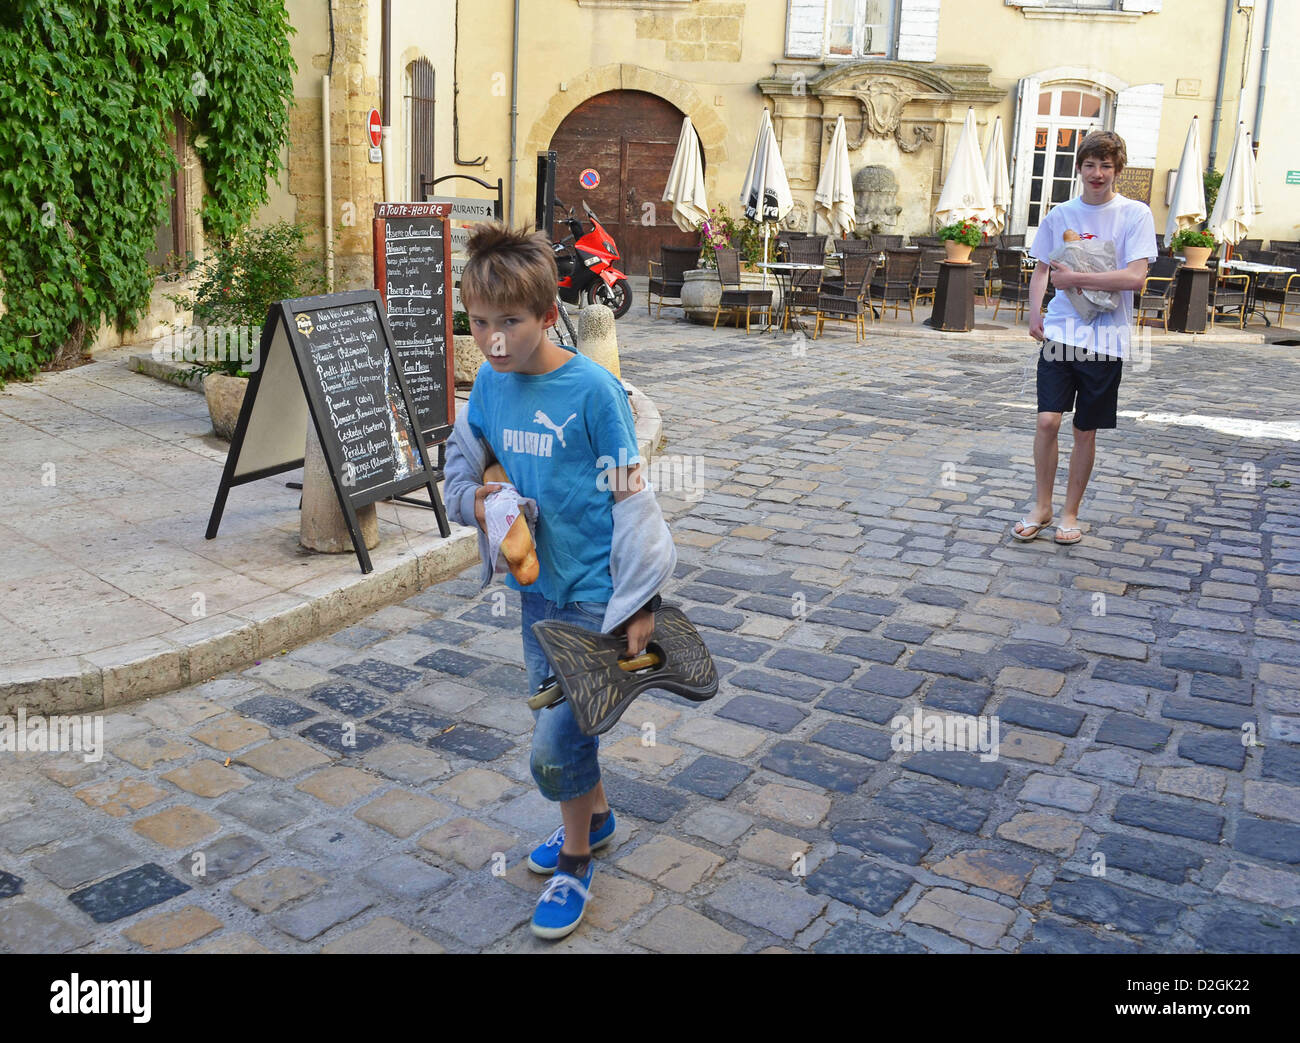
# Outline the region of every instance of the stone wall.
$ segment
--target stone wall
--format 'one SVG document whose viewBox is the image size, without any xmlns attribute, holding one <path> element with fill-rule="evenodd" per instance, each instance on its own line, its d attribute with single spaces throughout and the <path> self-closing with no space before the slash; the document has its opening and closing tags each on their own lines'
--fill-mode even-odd
<svg viewBox="0 0 1300 1043">
<path fill-rule="evenodd" d="M 690 5 L 689 12 L 659 11 L 636 16 L 636 38 L 662 40 L 666 42 L 665 58 L 669 61 L 740 61 L 743 46 L 742 31 L 745 4 L 732 2 L 701 2 Z"/>
</svg>

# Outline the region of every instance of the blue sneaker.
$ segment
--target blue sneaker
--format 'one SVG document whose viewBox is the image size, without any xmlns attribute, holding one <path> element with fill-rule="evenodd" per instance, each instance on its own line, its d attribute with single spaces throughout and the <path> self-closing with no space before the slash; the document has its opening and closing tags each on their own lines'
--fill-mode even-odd
<svg viewBox="0 0 1300 1043">
<path fill-rule="evenodd" d="M 527 866 L 532 872 L 548 875 L 556 872 L 559 854 L 565 837 L 564 827 L 560 826 L 546 841 L 533 850 L 527 860 Z M 616 826 L 615 817 L 612 810 L 604 825 L 600 829 L 589 833 L 589 843 L 592 853 L 608 845 L 612 839 Z"/>
<path fill-rule="evenodd" d="M 588 860 L 586 873 L 581 879 L 566 873 L 558 872 L 554 874 L 539 898 L 532 922 L 532 932 L 539 937 L 549 939 L 558 939 L 566 936 L 575 930 L 583 918 L 586 903 L 590 897 L 590 886 L 594 872 L 594 861 Z"/>
</svg>

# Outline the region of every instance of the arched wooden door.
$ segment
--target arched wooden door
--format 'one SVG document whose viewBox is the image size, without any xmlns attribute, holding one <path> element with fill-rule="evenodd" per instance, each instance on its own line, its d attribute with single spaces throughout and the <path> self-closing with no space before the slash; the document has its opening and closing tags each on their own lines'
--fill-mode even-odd
<svg viewBox="0 0 1300 1043">
<path fill-rule="evenodd" d="M 661 245 L 695 245 L 699 233 L 683 233 L 671 220 L 671 204 L 661 200 L 677 144 L 684 114 L 666 100 L 642 91 L 621 90 L 602 93 L 587 100 L 564 119 L 548 146 L 557 153 L 556 196 L 583 218 L 581 202 L 584 198 L 616 241 L 622 257 L 619 267 L 629 275 L 646 276 L 648 260 L 658 260 Z M 596 188 L 585 188 L 580 179 L 587 170 L 594 170 L 600 181 Z"/>
</svg>

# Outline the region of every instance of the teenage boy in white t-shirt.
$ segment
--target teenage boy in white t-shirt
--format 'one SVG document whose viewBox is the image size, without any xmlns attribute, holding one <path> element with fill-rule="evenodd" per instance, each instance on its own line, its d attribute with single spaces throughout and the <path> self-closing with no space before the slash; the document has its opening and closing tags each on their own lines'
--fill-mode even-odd
<svg viewBox="0 0 1300 1043">
<path fill-rule="evenodd" d="M 1116 194 L 1115 181 L 1127 161 L 1125 141 L 1112 132 L 1093 132 L 1084 139 L 1077 155 L 1077 169 L 1083 181 L 1083 195 L 1051 209 L 1040 225 L 1030 253 L 1038 262 L 1029 286 L 1029 334 L 1042 343 L 1037 366 L 1037 426 L 1034 444 L 1037 501 L 1010 533 L 1022 543 L 1035 539 L 1053 520 L 1053 493 L 1058 460 L 1058 433 L 1064 412 L 1073 411 L 1074 440 L 1063 512 L 1054 540 L 1060 544 L 1074 544 L 1083 539 L 1077 514 L 1093 468 L 1097 428 L 1116 428 L 1118 386 L 1129 343 L 1133 309 L 1132 292 L 1142 290 L 1149 262 L 1156 260 L 1157 250 L 1152 213 L 1147 205 Z M 1119 267 L 1109 272 L 1078 272 L 1048 258 L 1061 245 L 1066 230 L 1112 242 Z M 1117 291 L 1121 305 L 1084 323 L 1064 292 L 1055 293 L 1045 317 L 1040 313 L 1049 277 L 1058 291 L 1072 289 Z"/>
</svg>

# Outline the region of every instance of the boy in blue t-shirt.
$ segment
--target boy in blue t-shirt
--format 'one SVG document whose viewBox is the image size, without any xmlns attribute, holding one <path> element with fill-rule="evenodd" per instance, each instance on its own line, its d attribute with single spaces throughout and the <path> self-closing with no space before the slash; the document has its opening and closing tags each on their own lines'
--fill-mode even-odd
<svg viewBox="0 0 1300 1043">
<path fill-rule="evenodd" d="M 1083 184 L 1083 195 L 1053 208 L 1042 221 L 1030 252 L 1038 263 L 1029 285 L 1029 334 L 1043 344 L 1037 363 L 1037 423 L 1034 447 L 1036 478 L 1036 503 L 1010 531 L 1014 539 L 1028 543 L 1053 521 L 1053 497 L 1058 455 L 1057 436 L 1064 412 L 1073 411 L 1073 441 L 1063 513 L 1054 538 L 1057 544 L 1075 544 L 1083 539 L 1077 516 L 1095 461 L 1096 430 L 1116 428 L 1118 391 L 1132 324 L 1132 292 L 1142 290 L 1148 265 L 1157 255 L 1152 213 L 1147 205 L 1118 195 L 1114 185 L 1127 160 L 1125 142 L 1113 132 L 1091 132 L 1081 143 L 1076 162 Z M 1061 245 L 1067 232 L 1114 243 L 1117 269 L 1099 272 L 1076 271 L 1048 259 Z M 1116 292 L 1121 303 L 1085 322 L 1073 306 L 1068 293 L 1055 293 L 1043 318 L 1041 309 L 1049 278 L 1057 290 L 1095 290 Z"/>
<path fill-rule="evenodd" d="M 484 586 L 494 574 L 485 533 L 485 498 L 502 486 L 482 483 L 485 466 L 496 459 L 520 494 L 537 502 L 535 540 L 540 571 L 534 583 L 523 587 L 508 573 L 504 582 L 521 594 L 523 650 L 531 694 L 552 671 L 530 628 L 539 619 L 556 619 L 606 633 L 625 632 L 628 656 L 643 653 L 653 632 L 659 590 L 675 568 L 676 552 L 651 488 L 643 482 L 633 419 L 623 384 L 603 367 L 552 342 L 545 332 L 559 318 L 555 301 L 558 274 L 550 242 L 543 233 L 516 232 L 499 225 L 479 225 L 469 242 L 470 258 L 462 275 L 461 290 L 475 341 L 486 358 L 448 444 L 444 490 L 449 516 L 463 525 L 477 524 Z M 567 701 L 536 713 L 530 768 L 543 796 L 560 803 L 563 825 L 530 854 L 528 868 L 553 877 L 539 899 L 532 930 L 541 937 L 559 938 L 575 929 L 583 916 L 593 874 L 591 852 L 610 843 L 616 826 L 600 779 L 596 738 L 581 734 Z"/>
</svg>

